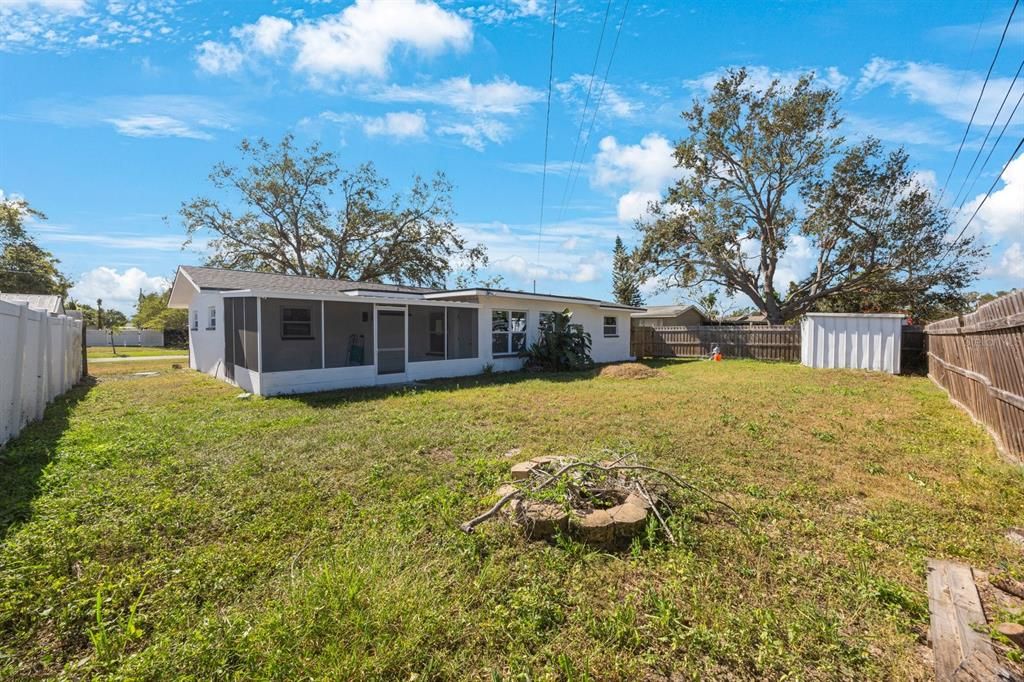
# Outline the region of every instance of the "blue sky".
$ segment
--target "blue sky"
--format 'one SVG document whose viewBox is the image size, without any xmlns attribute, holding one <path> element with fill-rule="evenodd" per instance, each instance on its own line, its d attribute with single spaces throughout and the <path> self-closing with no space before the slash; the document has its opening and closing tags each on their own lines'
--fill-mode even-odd
<svg viewBox="0 0 1024 682">
<path fill-rule="evenodd" d="M 1005 0 L 966 2 L 630 2 L 595 122 L 571 196 L 566 190 L 573 151 L 606 6 L 604 0 L 559 1 L 544 230 L 538 240 L 551 13 L 548 0 L 325 2 L 133 2 L 125 0 L 0 0 L 0 191 L 24 197 L 49 217 L 31 228 L 77 283 L 72 295 L 129 309 L 138 290 L 164 287 L 177 265 L 203 262 L 202 243 L 182 251 L 184 235 L 177 212 L 181 202 L 210 189 L 206 176 L 216 161 L 235 161 L 240 138 L 294 133 L 301 144 L 318 139 L 350 167 L 371 159 L 401 189 L 414 174 L 443 169 L 456 186 L 454 202 L 462 232 L 489 247 L 492 274 L 501 274 L 509 286 L 609 298 L 611 246 L 617 233 L 631 243 L 633 218 L 674 179 L 671 144 L 686 133 L 678 113 L 706 91 L 725 67 L 746 65 L 759 80 L 790 79 L 809 68 L 842 93 L 848 137 L 874 134 L 890 145 L 905 144 L 923 184 L 943 185 L 1012 4 Z M 1024 158 L 1009 167 L 970 229 L 993 247 L 979 291 L 1024 284 Z M 1024 55 L 1024 10 L 1018 10 L 950 186 L 954 195 Z M 1024 133 L 1024 104 L 967 198 L 965 212 L 973 210 Z M 593 92 L 596 99 L 625 0 L 613 0 Z M 786 258 L 780 276 L 799 277 L 809 265 L 810 253 L 798 244 Z M 1024 78 L 1015 85 L 995 132 L 1024 87 Z M 649 302 L 672 302 L 678 291 L 651 296 Z"/>
</svg>

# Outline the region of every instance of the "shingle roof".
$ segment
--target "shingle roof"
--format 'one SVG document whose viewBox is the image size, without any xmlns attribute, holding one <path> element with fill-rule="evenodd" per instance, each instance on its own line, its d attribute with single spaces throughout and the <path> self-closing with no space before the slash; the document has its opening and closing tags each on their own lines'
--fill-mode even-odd
<svg viewBox="0 0 1024 682">
<path fill-rule="evenodd" d="M 191 266 L 179 267 L 199 289 L 216 290 L 240 290 L 251 289 L 309 294 L 310 293 L 336 293 L 344 291 L 361 290 L 400 293 L 429 293 L 439 291 L 431 288 L 325 279 L 292 275 L 288 275 Z"/>
<path fill-rule="evenodd" d="M 26 303 L 32 308 L 45 310 L 49 313 L 54 314 L 62 314 L 64 310 L 62 298 L 57 295 L 25 294 L 11 293 L 1 292 L 0 299 L 9 303 L 17 303 L 22 304 Z"/>
<path fill-rule="evenodd" d="M 647 306 L 644 312 L 633 313 L 632 317 L 648 318 L 667 317 L 673 317 L 683 313 L 689 310 L 693 310 L 704 316 L 702 312 L 695 306 L 691 305 L 665 305 L 661 306 Z"/>
</svg>

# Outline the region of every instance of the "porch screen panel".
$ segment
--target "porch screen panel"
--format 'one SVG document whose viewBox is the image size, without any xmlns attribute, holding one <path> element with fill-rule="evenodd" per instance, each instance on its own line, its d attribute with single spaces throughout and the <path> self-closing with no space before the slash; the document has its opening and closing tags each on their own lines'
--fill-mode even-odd
<svg viewBox="0 0 1024 682">
<path fill-rule="evenodd" d="M 246 360 L 245 348 L 243 340 L 243 333 L 245 318 L 244 302 L 242 298 L 229 298 L 224 301 L 230 301 L 233 308 L 234 322 L 232 338 L 233 342 L 235 365 L 243 368 L 247 367 Z"/>
<path fill-rule="evenodd" d="M 262 372 L 289 371 L 321 368 L 321 302 L 313 300 L 266 298 L 261 300 Z"/>
<path fill-rule="evenodd" d="M 479 321 L 479 310 L 472 308 L 462 308 L 448 307 L 447 312 L 447 359 L 465 359 L 478 357 Z"/>
<path fill-rule="evenodd" d="M 325 364 L 327 368 L 373 365 L 374 340 L 373 333 L 373 304 L 339 302 L 327 301 L 324 308 L 325 316 L 324 328 L 325 336 Z"/>
<path fill-rule="evenodd" d="M 445 359 L 446 351 L 445 307 L 437 306 L 414 306 L 409 306 L 408 335 L 409 352 L 409 362 L 437 361 Z"/>
<path fill-rule="evenodd" d="M 233 342 L 234 328 L 234 323 L 233 306 L 230 299 L 222 299 L 224 303 L 223 323 L 225 367 L 225 373 L 228 379 L 234 379 L 234 346 Z"/>
<path fill-rule="evenodd" d="M 245 368 L 259 372 L 257 301 L 256 297 L 247 297 L 243 299 L 244 319 L 242 336 L 245 355 Z"/>
</svg>

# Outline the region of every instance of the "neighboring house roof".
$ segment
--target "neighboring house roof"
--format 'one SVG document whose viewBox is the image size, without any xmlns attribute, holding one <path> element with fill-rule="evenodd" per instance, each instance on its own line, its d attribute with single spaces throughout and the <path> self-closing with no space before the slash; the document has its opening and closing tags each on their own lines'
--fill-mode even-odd
<svg viewBox="0 0 1024 682">
<path fill-rule="evenodd" d="M 731 316 L 722 319 L 720 322 L 730 324 L 761 324 L 767 322 L 767 316 L 762 312 Z"/>
<path fill-rule="evenodd" d="M 0 292 L 0 300 L 10 303 L 21 304 L 27 303 L 31 308 L 40 309 L 44 310 L 51 314 L 65 314 L 62 296 L 56 295 L 24 294 Z"/>
<path fill-rule="evenodd" d="M 365 292 L 386 293 L 435 299 L 463 296 L 502 295 L 514 297 L 577 301 L 606 308 L 633 310 L 639 309 L 589 298 L 548 294 L 537 294 L 519 291 L 479 288 L 456 290 L 329 279 L 194 266 L 179 266 L 169 299 L 168 307 L 177 308 L 188 307 L 192 294 L 202 290 L 213 291 L 250 290 L 261 292 L 271 292 L 282 295 L 332 295 L 346 292 L 350 294 Z"/>
<path fill-rule="evenodd" d="M 636 318 L 669 318 L 678 316 L 690 311 L 696 312 L 703 318 L 707 316 L 697 307 L 693 305 L 664 305 L 660 306 L 647 306 L 643 312 L 632 313 L 631 317 Z"/>
</svg>

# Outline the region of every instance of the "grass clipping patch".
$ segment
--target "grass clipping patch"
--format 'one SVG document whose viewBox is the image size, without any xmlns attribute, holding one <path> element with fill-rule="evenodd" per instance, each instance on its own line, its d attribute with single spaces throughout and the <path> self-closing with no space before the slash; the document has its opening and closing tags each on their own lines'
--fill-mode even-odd
<svg viewBox="0 0 1024 682">
<path fill-rule="evenodd" d="M 671 473 L 638 463 L 635 458 L 627 455 L 616 460 L 595 463 L 564 457 L 540 457 L 512 465 L 510 474 L 515 482 L 501 486 L 496 492 L 500 499 L 491 508 L 460 526 L 465 533 L 472 533 L 477 525 L 503 512 L 532 539 L 548 539 L 568 534 L 587 544 L 609 549 L 625 546 L 655 523 L 669 543 L 676 545 L 676 540 L 666 520 L 683 501 L 672 493 L 694 493 L 717 506 L 736 514 L 735 508 L 715 499 L 703 490 Z"/>
<path fill-rule="evenodd" d="M 623 364 L 608 365 L 601 368 L 598 373 L 599 377 L 615 378 L 622 379 L 644 379 L 659 376 L 660 372 L 657 370 L 640 363 L 621 363 Z"/>
</svg>

